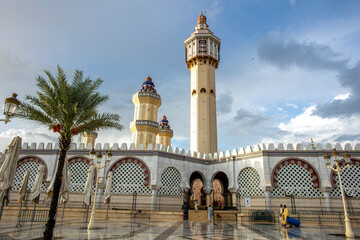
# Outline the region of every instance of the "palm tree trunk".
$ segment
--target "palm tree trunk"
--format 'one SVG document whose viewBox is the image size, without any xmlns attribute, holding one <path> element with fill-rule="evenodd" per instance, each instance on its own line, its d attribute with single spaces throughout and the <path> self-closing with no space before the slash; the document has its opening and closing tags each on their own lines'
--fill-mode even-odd
<svg viewBox="0 0 360 240">
<path fill-rule="evenodd" d="M 60 155 L 58 161 L 58 166 L 56 174 L 55 179 L 52 198 L 51 201 L 48 219 L 44 233 L 44 239 L 48 239 L 51 240 L 53 236 L 53 230 L 55 226 L 55 217 L 57 213 L 58 201 L 60 193 L 60 190 L 62 182 L 62 176 L 64 164 L 66 157 L 67 152 L 71 143 L 71 138 L 70 140 L 64 139 L 66 138 L 61 137 L 59 141 L 60 149 Z"/>
</svg>

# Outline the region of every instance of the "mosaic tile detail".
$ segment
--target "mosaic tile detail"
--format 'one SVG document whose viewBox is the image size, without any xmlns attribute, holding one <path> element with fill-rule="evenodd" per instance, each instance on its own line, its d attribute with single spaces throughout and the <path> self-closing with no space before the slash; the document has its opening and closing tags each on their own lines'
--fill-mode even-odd
<svg viewBox="0 0 360 240">
<path fill-rule="evenodd" d="M 285 165 L 279 170 L 274 178 L 276 178 L 277 187 L 274 188 L 271 193 L 271 196 L 276 197 L 285 197 L 285 195 L 294 194 L 295 197 L 303 197 L 312 198 L 323 197 L 323 193 L 319 189 L 314 187 L 314 179 L 315 179 L 307 169 L 299 164 L 290 163 Z"/>
<path fill-rule="evenodd" d="M 240 173 L 238 179 L 239 188 L 238 191 L 238 196 L 247 197 L 261 197 L 265 195 L 260 187 L 260 177 L 257 171 L 253 168 L 244 168 Z"/>
<path fill-rule="evenodd" d="M 27 191 L 31 192 L 30 191 L 34 182 L 36 177 L 37 171 L 41 163 L 41 160 L 34 158 L 30 157 L 32 158 L 27 158 L 23 159 L 18 162 L 18 166 L 15 173 L 12 189 L 14 191 L 19 191 L 20 188 L 22 183 L 24 174 L 28 170 L 30 174 L 29 173 L 29 178 L 27 187 Z M 42 192 L 46 191 L 46 185 L 45 183 L 46 175 L 44 172 L 44 178 L 43 183 L 41 189 Z"/>
<path fill-rule="evenodd" d="M 162 186 L 159 190 L 158 193 L 161 195 L 169 195 L 180 196 L 182 193 L 180 189 L 181 177 L 180 173 L 176 168 L 172 167 L 167 167 L 163 172 L 161 176 L 161 182 Z"/>
<path fill-rule="evenodd" d="M 356 163 L 360 163 L 359 161 L 353 161 L 353 164 L 348 168 L 344 169 L 341 173 L 341 178 L 343 186 L 343 188 L 345 192 L 348 196 L 356 198 L 360 198 L 360 166 Z M 341 198 L 341 192 L 339 186 L 339 180 L 337 172 L 333 171 L 331 173 L 331 179 L 333 187 L 333 189 L 331 193 L 330 194 L 331 197 L 336 198 Z M 342 169 L 343 169 L 345 164 L 343 163 L 339 164 L 341 168 Z"/>
<path fill-rule="evenodd" d="M 151 194 L 151 190 L 148 185 L 149 179 L 149 174 L 145 170 L 144 163 L 136 159 L 137 162 L 132 161 L 133 159 L 124 159 L 119 161 L 112 166 L 109 171 L 113 171 L 112 193 L 123 194 L 132 194 L 136 191 L 137 194 Z"/>
</svg>

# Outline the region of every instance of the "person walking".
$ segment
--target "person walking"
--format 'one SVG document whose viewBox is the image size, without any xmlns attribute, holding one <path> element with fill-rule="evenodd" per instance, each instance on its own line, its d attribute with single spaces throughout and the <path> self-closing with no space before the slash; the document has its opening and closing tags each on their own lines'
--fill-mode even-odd
<svg viewBox="0 0 360 240">
<path fill-rule="evenodd" d="M 195 208 L 195 212 L 199 211 L 198 210 L 198 200 L 195 200 L 194 207 Z"/>
<path fill-rule="evenodd" d="M 211 218 L 213 214 L 213 209 L 210 204 L 207 209 L 208 215 L 208 221 L 211 222 Z"/>
</svg>

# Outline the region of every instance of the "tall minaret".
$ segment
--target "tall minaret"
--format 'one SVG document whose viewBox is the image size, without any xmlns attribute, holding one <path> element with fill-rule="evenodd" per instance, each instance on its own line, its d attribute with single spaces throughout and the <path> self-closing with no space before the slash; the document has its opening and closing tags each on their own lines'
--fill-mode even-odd
<svg viewBox="0 0 360 240">
<path fill-rule="evenodd" d="M 142 85 L 142 89 L 140 91 L 133 95 L 133 102 L 135 106 L 134 116 L 134 120 L 130 124 L 130 129 L 133 134 L 132 138 L 132 142 L 136 144 L 136 148 L 138 148 L 139 144 L 143 143 L 146 150 L 149 143 L 151 143 L 154 148 L 156 141 L 156 137 L 159 132 L 159 125 L 157 121 L 158 109 L 161 104 L 161 99 L 160 95 L 156 93 L 155 85 L 149 75 Z"/>
<path fill-rule="evenodd" d="M 201 15 L 197 19 L 197 24 L 194 31 L 189 38 L 184 41 L 187 67 L 190 71 L 191 77 L 191 87 L 190 138 L 190 148 L 191 150 L 203 153 L 212 153 L 217 152 L 217 132 L 216 109 L 215 71 L 217 69 L 220 58 L 220 44 L 221 40 L 210 31 L 206 22 L 206 18 L 201 11 Z"/>
</svg>

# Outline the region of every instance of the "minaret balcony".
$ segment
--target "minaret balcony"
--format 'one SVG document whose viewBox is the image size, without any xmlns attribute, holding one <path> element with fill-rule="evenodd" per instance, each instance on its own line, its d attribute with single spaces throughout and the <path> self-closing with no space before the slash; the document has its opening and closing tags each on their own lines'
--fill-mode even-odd
<svg viewBox="0 0 360 240">
<path fill-rule="evenodd" d="M 133 103 L 136 105 L 142 103 L 147 103 L 155 105 L 158 107 L 162 106 L 161 105 L 161 98 L 159 94 L 151 92 L 139 92 L 133 95 Z"/>
<path fill-rule="evenodd" d="M 161 98 L 159 94 L 151 92 L 138 92 L 138 97 L 151 97 L 155 98 L 159 100 L 161 100 Z"/>
<path fill-rule="evenodd" d="M 152 132 L 157 134 L 159 131 L 159 124 L 156 122 L 151 121 L 147 120 L 135 120 L 137 121 L 132 121 L 130 124 L 130 129 L 132 132 L 141 131 L 147 131 Z"/>
</svg>

